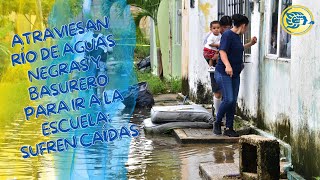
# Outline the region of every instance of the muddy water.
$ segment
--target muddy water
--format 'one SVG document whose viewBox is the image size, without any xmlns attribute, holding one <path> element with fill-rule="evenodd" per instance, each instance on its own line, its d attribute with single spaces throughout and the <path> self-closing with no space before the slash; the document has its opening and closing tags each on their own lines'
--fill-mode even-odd
<svg viewBox="0 0 320 180">
<path fill-rule="evenodd" d="M 146 135 L 142 130 L 140 137 L 135 139 L 131 143 L 131 150 L 129 154 L 129 158 L 127 164 L 128 172 L 127 179 L 182 179 L 199 180 L 202 178 L 199 174 L 199 164 L 204 162 L 227 163 L 238 163 L 239 156 L 238 145 L 214 144 L 215 145 L 205 144 L 198 144 L 186 145 L 178 144 L 173 136 Z M 141 121 L 148 116 L 148 113 L 142 112 L 137 112 L 138 115 L 134 115 L 133 122 L 137 124 L 142 128 Z"/>
<path fill-rule="evenodd" d="M 187 179 L 196 180 L 201 179 L 199 172 L 199 164 L 203 162 L 228 163 L 238 163 L 239 154 L 237 145 L 216 144 L 212 145 L 199 144 L 195 145 L 182 145 L 177 143 L 175 139 L 171 136 L 148 135 L 143 132 L 142 120 L 149 116 L 148 111 L 136 111 L 129 121 L 138 125 L 140 129 L 140 136 L 131 140 L 128 157 L 119 157 L 126 159 L 125 168 L 127 175 L 120 179 Z M 28 121 L 19 120 L 8 124 L 0 132 L 6 134 L 0 138 L 0 179 L 60 179 L 70 163 L 67 159 L 59 158 L 47 154 L 43 156 L 39 156 L 35 158 L 23 159 L 19 150 L 22 145 L 28 144 L 32 145 L 36 142 L 44 141 L 48 140 L 39 133 L 40 123 L 35 121 Z M 78 158 L 78 162 L 85 162 L 89 164 L 80 164 L 73 167 L 77 169 L 86 171 L 88 167 L 95 167 L 93 173 L 100 173 L 102 168 L 107 172 L 114 171 L 118 167 L 107 166 L 94 166 L 94 164 L 103 158 L 101 149 L 95 151 L 92 147 L 81 151 L 92 151 L 92 156 L 83 158 L 89 158 L 85 161 Z M 112 173 L 107 175 L 100 179 L 114 179 Z M 57 154 L 54 156 L 68 156 L 69 151 Z"/>
</svg>

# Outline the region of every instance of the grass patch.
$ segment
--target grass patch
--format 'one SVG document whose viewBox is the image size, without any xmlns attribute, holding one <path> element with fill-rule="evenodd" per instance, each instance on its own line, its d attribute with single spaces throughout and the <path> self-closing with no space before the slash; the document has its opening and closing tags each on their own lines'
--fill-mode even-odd
<svg viewBox="0 0 320 180">
<path fill-rule="evenodd" d="M 182 80 L 179 78 L 175 78 L 171 77 L 170 79 L 166 80 L 168 85 L 168 91 L 171 93 L 178 93 L 182 91 Z"/>
<path fill-rule="evenodd" d="M 135 50 L 135 59 L 138 60 L 143 59 L 148 56 L 150 55 L 150 46 L 148 45 L 141 45 L 137 44 Z"/>
<path fill-rule="evenodd" d="M 148 84 L 148 86 L 152 94 L 157 94 L 172 93 L 176 93 L 181 92 L 182 87 L 182 83 L 181 79 L 177 78 L 169 78 L 162 80 L 157 76 L 153 75 L 149 72 L 144 72 L 136 71 L 138 80 L 140 82 L 147 82 Z"/>
</svg>

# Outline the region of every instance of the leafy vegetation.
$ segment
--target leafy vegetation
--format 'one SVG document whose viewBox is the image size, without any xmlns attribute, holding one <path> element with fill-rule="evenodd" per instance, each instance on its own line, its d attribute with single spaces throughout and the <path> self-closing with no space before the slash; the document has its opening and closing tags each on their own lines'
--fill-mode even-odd
<svg viewBox="0 0 320 180">
<path fill-rule="evenodd" d="M 140 59 L 142 59 L 150 55 L 150 40 L 144 37 L 144 35 L 142 31 L 137 27 L 136 34 L 136 43 L 135 54 L 135 58 Z"/>
<path fill-rule="evenodd" d="M 141 82 L 147 82 L 150 90 L 155 96 L 155 94 L 172 93 L 176 93 L 181 92 L 182 87 L 182 83 L 181 79 L 172 77 L 170 78 L 164 78 L 162 81 L 158 76 L 152 75 L 152 74 L 148 72 L 144 72 L 136 71 L 137 73 L 138 81 Z"/>
<path fill-rule="evenodd" d="M 45 25 L 47 25 L 49 13 L 51 12 L 51 8 L 52 8 L 55 1 L 49 0 L 43 0 L 27 1 L 15 0 L 12 0 L 8 1 L 1 1 L 0 4 L 1 10 L 0 14 L 5 16 L 10 14 L 13 12 L 22 14 L 26 14 L 33 15 L 31 14 L 37 15 L 37 21 L 41 20 Z M 77 15 L 80 11 L 82 7 L 83 1 L 84 0 L 67 0 L 66 3 L 69 3 L 71 11 L 73 15 Z"/>
<path fill-rule="evenodd" d="M 0 30 L 0 77 L 2 77 L 6 69 L 9 65 L 8 59 L 11 53 L 10 50 L 10 42 L 13 35 L 14 34 L 18 33 L 19 25 L 16 21 L 16 18 L 20 15 L 24 16 L 29 22 L 32 26 L 32 30 L 40 29 L 42 23 L 46 28 L 48 25 L 48 18 L 55 2 L 56 1 L 47 0 L 23 1 L 19 0 L 12 0 L 8 1 L 0 1 L 0 25 L 1 23 Z M 83 0 L 68 0 L 63 3 L 68 3 L 70 6 L 71 13 L 75 16 L 81 11 Z M 36 19 L 33 24 L 30 18 L 30 15 L 36 15 Z"/>
</svg>

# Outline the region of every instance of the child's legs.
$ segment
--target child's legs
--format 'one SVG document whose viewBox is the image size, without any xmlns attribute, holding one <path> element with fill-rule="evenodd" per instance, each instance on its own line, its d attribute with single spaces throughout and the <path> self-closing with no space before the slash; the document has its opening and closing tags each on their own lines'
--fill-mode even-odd
<svg viewBox="0 0 320 180">
<path fill-rule="evenodd" d="M 210 74 L 211 84 L 213 95 L 213 104 L 215 115 L 215 117 L 217 113 L 221 103 L 221 95 L 222 97 L 219 86 L 216 81 L 214 76 L 214 72 L 211 72 Z"/>
<path fill-rule="evenodd" d="M 222 95 L 221 93 L 221 89 L 216 81 L 215 77 L 214 73 L 215 74 L 214 72 L 210 72 L 211 88 L 212 88 L 213 96 L 218 99 L 221 99 Z"/>
<path fill-rule="evenodd" d="M 209 61 L 209 65 L 210 67 L 213 66 L 213 59 L 210 59 Z"/>
</svg>

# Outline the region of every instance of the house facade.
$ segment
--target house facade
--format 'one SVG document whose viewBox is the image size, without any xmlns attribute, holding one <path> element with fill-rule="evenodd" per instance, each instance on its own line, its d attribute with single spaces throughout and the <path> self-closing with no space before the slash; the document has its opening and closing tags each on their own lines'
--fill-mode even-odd
<svg viewBox="0 0 320 180">
<path fill-rule="evenodd" d="M 164 75 L 174 72 L 183 79 L 183 93 L 190 96 L 195 102 L 210 102 L 212 97 L 209 74 L 207 70 L 208 66 L 202 56 L 203 40 L 209 29 L 209 22 L 217 20 L 224 15 L 231 15 L 236 13 L 245 14 L 250 19 L 250 26 L 247 33 L 242 40 L 248 42 L 252 36 L 258 37 L 258 43 L 245 52 L 245 67 L 241 75 L 241 82 L 238 103 L 237 113 L 246 119 L 253 120 L 258 127 L 271 133 L 276 137 L 285 141 L 292 146 L 292 161 L 294 169 L 308 179 L 320 175 L 320 101 L 320 52 L 318 46 L 320 38 L 319 22 L 320 16 L 320 2 L 313 0 L 309 1 L 297 0 L 181 0 L 181 49 L 174 51 L 173 40 L 178 33 L 171 27 L 176 27 L 170 19 L 175 1 L 164 0 L 163 2 L 168 8 L 162 8 L 158 15 L 166 14 L 170 18 L 163 16 L 162 21 L 169 22 L 159 27 L 162 32 L 161 38 L 166 38 L 169 42 L 164 43 L 170 48 L 162 48 L 164 64 Z M 281 15 L 284 9 L 291 5 L 299 5 L 307 7 L 313 14 L 316 23 L 308 33 L 299 36 L 287 34 L 280 25 Z M 182 54 L 174 56 L 174 52 Z"/>
<path fill-rule="evenodd" d="M 163 72 L 164 77 L 169 78 L 173 77 L 177 78 L 181 78 L 181 50 L 182 44 L 181 46 L 182 40 L 182 16 L 181 11 L 182 7 L 182 0 L 162 0 L 159 6 L 158 15 L 157 19 L 158 19 L 159 38 L 160 42 L 161 52 L 161 56 Z M 157 74 L 157 70 L 158 64 L 157 60 L 158 56 L 157 57 L 156 36 L 156 32 L 155 25 L 153 21 L 151 21 L 150 30 L 151 30 L 150 41 L 151 41 L 150 46 L 151 65 L 153 70 L 152 70 L 154 74 Z"/>
</svg>

